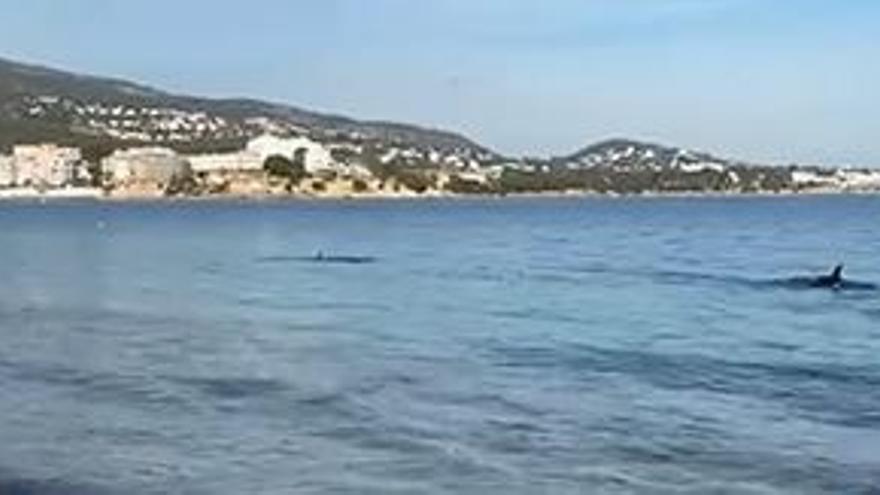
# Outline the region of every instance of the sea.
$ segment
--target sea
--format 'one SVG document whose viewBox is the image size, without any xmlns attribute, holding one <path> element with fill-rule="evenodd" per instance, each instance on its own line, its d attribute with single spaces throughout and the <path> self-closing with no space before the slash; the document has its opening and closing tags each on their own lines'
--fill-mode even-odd
<svg viewBox="0 0 880 495">
<path fill-rule="evenodd" d="M 880 284 L 880 196 L 648 198 L 513 198 L 358 201 L 0 202 L 0 495 L 176 494 L 880 494 L 880 291 L 813 289 L 785 282 L 791 277 L 823 275 L 840 262 L 850 280 Z"/>
</svg>

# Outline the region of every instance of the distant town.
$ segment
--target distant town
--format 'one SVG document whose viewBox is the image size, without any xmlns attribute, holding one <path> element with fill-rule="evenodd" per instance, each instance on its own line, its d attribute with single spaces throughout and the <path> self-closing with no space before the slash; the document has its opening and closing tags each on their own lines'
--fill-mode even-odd
<svg viewBox="0 0 880 495">
<path fill-rule="evenodd" d="M 363 160 L 364 147 L 345 143 L 323 143 L 298 135 L 279 136 L 267 133 L 248 140 L 243 149 L 224 152 L 193 154 L 179 153 L 170 147 L 154 145 L 108 149 L 104 156 L 88 158 L 83 149 L 51 143 L 13 145 L 10 155 L 0 155 L 0 195 L 7 197 L 40 196 L 83 196 L 121 198 L 193 197 L 216 196 L 259 197 L 286 196 L 414 196 L 456 192 L 455 182 L 466 182 L 472 187 L 486 187 L 503 172 L 500 167 L 483 167 L 477 162 L 435 152 L 430 156 L 406 149 L 390 148 L 380 156 L 370 155 L 372 160 Z M 411 161 L 420 161 L 418 165 L 406 165 Z"/>
<path fill-rule="evenodd" d="M 0 198 L 43 197 L 144 198 L 263 197 L 429 197 L 459 195 L 557 194 L 651 195 L 656 194 L 766 194 L 880 192 L 880 168 L 833 167 L 817 165 L 770 166 L 716 157 L 708 153 L 626 139 L 603 140 L 567 156 L 544 158 L 508 158 L 455 133 L 403 124 L 363 121 L 251 100 L 216 100 L 174 95 L 123 81 L 71 74 L 0 59 Z"/>
<path fill-rule="evenodd" d="M 102 156 L 87 156 L 83 149 L 51 143 L 13 145 L 10 154 L 0 155 L 0 198 L 36 197 L 154 198 L 169 197 L 408 197 L 479 194 L 554 193 L 639 194 L 678 193 L 746 193 L 859 192 L 880 191 L 880 170 L 807 167 L 762 167 L 727 163 L 678 150 L 668 164 L 651 163 L 659 158 L 654 146 L 631 142 L 602 142 L 577 160 L 511 160 L 486 163 L 436 151 L 426 153 L 416 149 L 393 147 L 384 149 L 348 142 L 319 142 L 307 136 L 266 133 L 248 140 L 241 150 L 186 155 L 166 146 L 153 145 L 107 149 Z"/>
</svg>

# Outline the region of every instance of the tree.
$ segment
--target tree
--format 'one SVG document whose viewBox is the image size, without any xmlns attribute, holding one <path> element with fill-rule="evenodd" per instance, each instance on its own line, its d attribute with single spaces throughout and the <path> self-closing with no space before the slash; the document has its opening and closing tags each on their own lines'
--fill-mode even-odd
<svg viewBox="0 0 880 495">
<path fill-rule="evenodd" d="M 352 182 L 352 187 L 353 191 L 357 193 L 361 193 L 366 192 L 369 188 L 368 184 L 364 180 L 360 179 L 354 179 Z"/>
<path fill-rule="evenodd" d="M 357 160 L 358 154 L 356 151 L 350 149 L 344 148 L 334 148 L 329 151 L 333 160 L 337 162 L 345 165 L 349 165 L 353 163 Z"/>
<path fill-rule="evenodd" d="M 81 148 L 81 155 L 84 163 L 83 165 L 88 174 L 90 185 L 94 187 L 99 187 L 104 184 L 103 169 L 101 164 L 103 160 L 112 154 L 116 148 L 110 141 L 95 141 L 84 144 Z"/>
<path fill-rule="evenodd" d="M 272 155 L 265 160 L 263 167 L 266 172 L 271 176 L 287 179 L 292 184 L 298 183 L 308 175 L 302 163 L 298 163 L 280 155 Z"/>
<path fill-rule="evenodd" d="M 180 174 L 174 174 L 169 181 L 164 190 L 164 194 L 167 196 L 192 196 L 197 195 L 201 192 L 198 184 L 194 177 L 191 173 L 184 173 Z"/>
<path fill-rule="evenodd" d="M 424 193 L 434 185 L 434 181 L 424 173 L 416 170 L 400 170 L 396 176 L 397 181 L 408 189 L 419 194 Z"/>
<path fill-rule="evenodd" d="M 293 157 L 293 166 L 304 171 L 306 170 L 306 160 L 308 149 L 300 147 L 295 150 Z"/>
</svg>

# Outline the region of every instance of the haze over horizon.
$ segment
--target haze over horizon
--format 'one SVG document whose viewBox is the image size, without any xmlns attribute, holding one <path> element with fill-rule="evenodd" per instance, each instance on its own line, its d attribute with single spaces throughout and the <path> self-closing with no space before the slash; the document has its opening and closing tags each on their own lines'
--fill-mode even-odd
<svg viewBox="0 0 880 495">
<path fill-rule="evenodd" d="M 281 0 L 172 2 L 168 0 L 71 0 L 62 4 L 48 0 L 0 0 L 5 22 L 0 39 L 1 57 L 84 73 L 124 78 L 176 92 L 217 97 L 241 96 L 265 99 L 358 118 L 400 121 L 457 131 L 501 152 L 514 155 L 561 155 L 607 137 L 629 137 L 688 147 L 754 161 L 880 166 L 880 97 L 880 65 L 872 62 L 880 45 L 880 3 L 863 0 L 832 2 L 815 0 L 764 2 L 753 0 L 557 0 L 549 2 L 439 0 L 414 4 L 405 0 L 290 2 Z"/>
</svg>

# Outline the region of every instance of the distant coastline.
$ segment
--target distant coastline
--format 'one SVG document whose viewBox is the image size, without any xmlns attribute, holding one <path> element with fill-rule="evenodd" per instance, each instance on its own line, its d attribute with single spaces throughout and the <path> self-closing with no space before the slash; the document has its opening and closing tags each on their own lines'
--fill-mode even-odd
<svg viewBox="0 0 880 495">
<path fill-rule="evenodd" d="M 100 188 L 73 188 L 42 191 L 32 188 L 16 188 L 12 189 L 0 189 L 0 203 L 20 201 L 59 202 L 74 200 L 88 200 L 115 203 L 155 202 L 160 203 L 187 202 L 286 202 L 313 201 L 320 202 L 349 201 L 353 202 L 390 201 L 472 200 L 573 199 L 650 199 L 703 198 L 782 198 L 828 196 L 880 196 L 880 190 L 853 190 L 813 189 L 798 191 L 752 191 L 746 192 L 724 191 L 655 191 L 632 193 L 598 192 L 592 191 L 557 191 L 506 193 L 461 193 L 439 192 L 420 194 L 369 193 L 349 194 L 255 194 L 251 195 L 233 194 L 153 196 L 142 195 L 108 194 Z"/>
<path fill-rule="evenodd" d="M 117 82 L 0 60 L 0 143 L 0 199 L 96 198 L 109 200 L 210 199 L 393 199 L 483 197 L 666 197 L 819 194 L 849 194 L 880 191 L 880 168 L 799 164 L 780 166 L 754 163 L 697 150 L 625 138 L 604 139 L 562 156 L 504 156 L 457 133 L 388 122 L 367 122 L 315 113 L 288 106 L 255 101 L 221 100 L 177 96 L 131 83 L 122 90 Z M 132 97 L 131 88 L 138 88 L 138 97 Z"/>
</svg>

